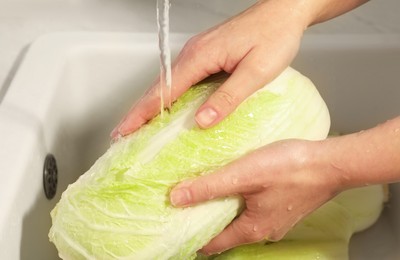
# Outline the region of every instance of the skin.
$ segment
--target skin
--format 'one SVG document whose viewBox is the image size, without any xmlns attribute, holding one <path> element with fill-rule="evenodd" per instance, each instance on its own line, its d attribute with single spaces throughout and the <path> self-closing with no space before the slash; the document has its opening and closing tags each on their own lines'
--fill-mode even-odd
<svg viewBox="0 0 400 260">
<path fill-rule="evenodd" d="M 280 74 L 292 61 L 297 54 L 303 33 L 310 25 L 325 21 L 352 9 L 367 1 L 363 0 L 350 0 L 346 1 L 330 0 L 271 0 L 267 1 L 259 1 L 248 9 L 223 23 L 195 36 L 189 40 L 173 63 L 171 70 L 173 81 L 171 92 L 172 102 L 180 96 L 190 87 L 210 75 L 222 71 L 231 73 L 230 77 L 198 110 L 196 114 L 196 120 L 200 127 L 206 128 L 217 124 L 237 107 L 243 100 Z M 160 112 L 160 103 L 159 78 L 143 97 L 131 109 L 126 116 L 110 134 L 113 139 L 133 132 Z M 167 95 L 164 95 L 165 104 L 169 104 Z M 247 88 L 237 88 L 243 85 Z"/>
<path fill-rule="evenodd" d="M 300 220 L 342 191 L 351 188 L 373 184 L 388 183 L 400 181 L 400 116 L 368 130 L 320 141 L 288 140 L 278 142 L 268 145 L 241 158 L 212 174 L 178 184 L 170 194 L 173 205 L 184 207 L 205 201 L 211 198 L 225 197 L 234 194 L 239 194 L 245 199 L 246 207 L 240 216 L 236 219 L 221 233 L 202 249 L 202 253 L 209 254 L 221 252 L 238 245 L 259 241 L 265 238 L 271 241 L 278 241 Z"/>
<path fill-rule="evenodd" d="M 221 252 L 238 245 L 259 241 L 266 238 L 273 241 L 279 240 L 301 219 L 345 189 L 371 184 L 386 183 L 400 181 L 400 116 L 366 131 L 319 141 L 289 140 L 277 142 L 261 148 L 235 161 L 212 174 L 178 184 L 171 192 L 170 196 L 172 204 L 178 207 L 184 207 L 214 198 L 222 197 L 238 194 L 244 198 L 246 206 L 241 215 L 202 249 L 202 253 L 209 254 Z M 328 20 L 363 4 L 366 0 L 349 0 L 345 1 L 331 0 L 271 0 L 259 1 L 253 6 L 234 17 L 190 39 L 174 62 L 172 68 L 173 85 L 171 99 L 175 100 L 192 85 L 212 74 L 222 71 L 231 73 L 230 78 L 198 109 L 195 119 L 200 127 L 205 128 L 215 125 L 228 115 L 247 97 L 272 80 L 291 63 L 298 51 L 304 30 L 314 24 Z M 158 79 L 139 102 L 135 104 L 126 116 L 111 134 L 112 138 L 129 134 L 137 129 L 160 112 L 160 100 Z"/>
</svg>

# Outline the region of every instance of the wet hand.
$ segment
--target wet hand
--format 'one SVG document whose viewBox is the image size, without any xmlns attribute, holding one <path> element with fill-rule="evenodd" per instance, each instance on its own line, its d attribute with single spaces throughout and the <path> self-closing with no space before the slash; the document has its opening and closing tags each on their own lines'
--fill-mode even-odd
<svg viewBox="0 0 400 260">
<path fill-rule="evenodd" d="M 256 4 L 234 17 L 190 39 L 186 44 L 172 65 L 172 76 L 171 101 L 175 100 L 189 88 L 203 79 L 217 72 L 224 71 L 231 74 L 229 78 L 198 110 L 196 114 L 196 120 L 199 126 L 203 128 L 211 127 L 219 122 L 229 114 L 247 97 L 279 75 L 290 64 L 297 53 L 304 30 L 311 25 L 325 21 L 348 11 L 368 1 L 366 0 L 350 0 L 346 1 L 328 0 L 311 0 L 303 1 L 281 0 L 259 0 Z M 161 100 L 159 90 L 159 79 L 154 84 L 138 103 L 134 105 L 125 117 L 115 128 L 110 135 L 114 139 L 120 136 L 124 136 L 134 131 L 151 119 L 160 112 Z M 168 96 L 164 96 L 165 104 L 169 104 Z"/>
<path fill-rule="evenodd" d="M 186 44 L 172 65 L 172 80 L 171 99 L 175 100 L 190 87 L 205 78 L 217 72 L 224 71 L 231 74 L 230 78 L 197 110 L 196 121 L 200 127 L 205 128 L 215 125 L 231 112 L 247 97 L 272 80 L 291 63 L 298 50 L 302 34 L 307 25 L 306 13 L 290 0 L 278 1 L 261 1 L 242 13 L 215 27 L 190 39 Z M 160 112 L 159 79 L 155 83 L 138 103 L 134 105 L 127 115 L 114 130 L 111 135 L 113 139 L 119 135 L 124 136 L 134 131 Z"/>
<path fill-rule="evenodd" d="M 245 209 L 225 230 L 210 241 L 201 251 L 206 254 L 218 253 L 239 245 L 256 242 L 265 239 L 272 241 L 280 240 L 297 222 L 337 194 L 340 190 L 341 184 L 332 172 L 327 172 L 328 168 L 317 163 L 315 153 L 318 142 L 294 140 L 289 140 L 271 144 L 255 151 L 209 175 L 185 181 L 177 185 L 171 192 L 170 196 L 172 204 L 179 207 L 184 207 L 196 204 L 211 199 L 235 195 L 239 195 L 243 197 L 245 204 Z"/>
</svg>

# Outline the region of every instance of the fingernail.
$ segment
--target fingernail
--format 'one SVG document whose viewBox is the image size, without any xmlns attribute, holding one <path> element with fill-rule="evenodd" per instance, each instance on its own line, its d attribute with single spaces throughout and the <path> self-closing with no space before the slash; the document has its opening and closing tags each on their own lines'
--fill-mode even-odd
<svg viewBox="0 0 400 260">
<path fill-rule="evenodd" d="M 113 136 L 111 136 L 111 138 L 110 145 L 114 145 L 112 144 L 119 142 L 122 138 L 123 137 L 119 132 Z"/>
<path fill-rule="evenodd" d="M 185 188 L 179 188 L 181 189 L 172 190 L 170 194 L 171 203 L 175 206 L 181 206 L 189 204 L 191 197 L 189 190 Z"/>
<path fill-rule="evenodd" d="M 122 128 L 126 120 L 126 117 L 124 117 L 112 131 L 110 135 L 112 139 L 114 139 L 118 138 L 122 136 L 121 128 Z"/>
<path fill-rule="evenodd" d="M 196 115 L 196 119 L 197 123 L 201 126 L 206 127 L 210 125 L 214 122 L 218 115 L 216 111 L 214 109 L 210 108 L 206 108 L 202 110 Z"/>
<path fill-rule="evenodd" d="M 117 139 L 122 137 L 126 135 L 126 134 L 131 132 L 130 126 L 128 127 L 127 128 L 125 122 L 121 122 L 115 129 L 114 128 L 110 135 L 112 138 L 113 139 Z"/>
<path fill-rule="evenodd" d="M 123 121 L 119 126 L 118 131 L 119 135 L 124 136 L 128 135 L 134 131 L 136 129 L 137 129 L 136 125 L 135 125 L 131 122 L 127 121 Z"/>
<path fill-rule="evenodd" d="M 200 249 L 198 252 L 203 255 L 207 257 L 212 255 L 212 253 L 208 253 L 207 251 L 203 251 L 203 249 Z"/>
<path fill-rule="evenodd" d="M 119 132 L 119 126 L 118 126 L 114 128 L 110 134 L 110 137 L 113 139 L 118 139 L 116 138 L 120 135 Z"/>
<path fill-rule="evenodd" d="M 130 130 L 129 127 L 126 126 L 125 122 L 124 122 L 120 124 L 118 128 L 118 133 L 121 135 L 125 135 Z"/>
</svg>

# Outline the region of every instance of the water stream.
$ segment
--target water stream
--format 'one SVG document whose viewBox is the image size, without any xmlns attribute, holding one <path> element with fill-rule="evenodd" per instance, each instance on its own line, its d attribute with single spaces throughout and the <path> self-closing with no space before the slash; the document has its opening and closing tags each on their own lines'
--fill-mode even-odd
<svg viewBox="0 0 400 260">
<path fill-rule="evenodd" d="M 158 35 L 159 39 L 160 59 L 160 87 L 161 107 L 160 111 L 162 116 L 165 108 L 169 110 L 171 106 L 171 87 L 172 83 L 171 68 L 171 53 L 169 43 L 169 18 L 170 0 L 157 0 L 157 15 Z"/>
</svg>

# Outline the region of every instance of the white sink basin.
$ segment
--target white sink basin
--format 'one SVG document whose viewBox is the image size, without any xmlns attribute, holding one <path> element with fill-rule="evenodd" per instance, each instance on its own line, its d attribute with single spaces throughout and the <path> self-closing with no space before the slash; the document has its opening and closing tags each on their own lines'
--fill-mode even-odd
<svg viewBox="0 0 400 260">
<path fill-rule="evenodd" d="M 156 34 L 147 34 L 71 33 L 45 36 L 36 41 L 30 48 L 5 96 L 0 98 L 0 172 L 1 176 L 0 191 L 0 259 L 57 259 L 57 253 L 54 246 L 48 242 L 47 234 L 51 224 L 49 213 L 65 188 L 92 165 L 95 159 L 101 155 L 109 145 L 109 133 L 133 102 L 140 97 L 157 75 L 159 66 Z M 301 51 L 293 66 L 311 78 L 315 82 L 331 111 L 333 130 L 346 133 L 367 128 L 400 114 L 400 36 L 337 36 L 316 35 L 305 37 Z M 351 259 L 400 259 L 400 185 L 391 185 L 390 201 L 379 221 L 372 228 L 353 237 L 350 250 Z M 48 153 L 53 154 L 58 162 L 58 192 L 53 200 L 47 200 L 43 192 L 43 161 Z M 176 53 L 189 36 L 173 35 L 171 46 Z"/>
</svg>

